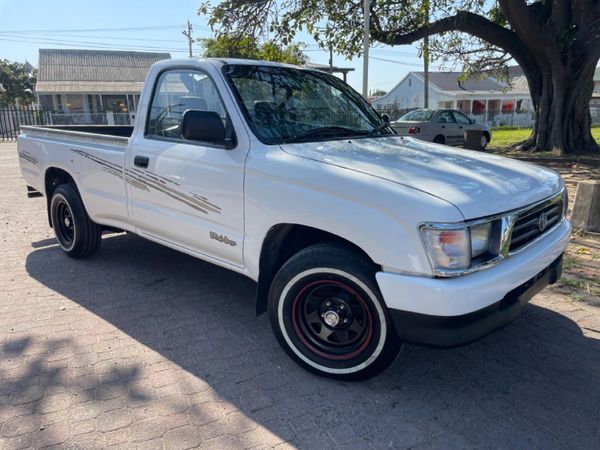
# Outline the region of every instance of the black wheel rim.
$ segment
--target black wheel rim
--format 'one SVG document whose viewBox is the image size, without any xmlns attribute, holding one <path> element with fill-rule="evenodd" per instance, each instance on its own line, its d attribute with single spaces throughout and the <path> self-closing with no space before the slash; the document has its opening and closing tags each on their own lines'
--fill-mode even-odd
<svg viewBox="0 0 600 450">
<path fill-rule="evenodd" d="M 70 208 L 67 202 L 59 198 L 55 206 L 55 219 L 54 224 L 57 237 L 62 245 L 67 248 L 71 246 L 74 240 L 75 234 L 73 216 Z"/>
<path fill-rule="evenodd" d="M 361 354 L 373 339 L 373 327 L 372 314 L 362 296 L 350 286 L 342 282 L 333 280 L 321 280 L 310 283 L 300 290 L 292 305 L 292 324 L 297 335 L 302 343 L 312 352 L 324 358 L 334 360 L 345 360 L 354 358 Z"/>
</svg>

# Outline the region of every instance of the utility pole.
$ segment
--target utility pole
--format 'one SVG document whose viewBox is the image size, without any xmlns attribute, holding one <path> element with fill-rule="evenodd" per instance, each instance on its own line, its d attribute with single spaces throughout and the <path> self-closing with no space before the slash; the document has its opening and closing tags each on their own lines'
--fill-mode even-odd
<svg viewBox="0 0 600 450">
<path fill-rule="evenodd" d="M 187 30 L 182 32 L 182 34 L 186 37 L 188 41 L 189 53 L 189 58 L 193 57 L 192 49 L 193 39 L 193 34 L 192 36 L 193 28 L 191 23 L 188 19 L 187 24 Z"/>
<path fill-rule="evenodd" d="M 329 70 L 330 74 L 333 74 L 333 47 L 331 43 L 329 46 Z"/>
<path fill-rule="evenodd" d="M 364 25 L 363 48 L 363 78 L 362 93 L 365 100 L 368 96 L 368 75 L 369 53 L 369 40 L 370 36 L 369 32 L 370 28 L 370 0 L 363 0 L 364 4 Z"/>
<path fill-rule="evenodd" d="M 429 38 L 427 35 L 424 39 L 423 49 L 424 69 L 424 108 L 429 108 Z M 425 21 L 427 27 L 429 24 L 429 0 L 424 0 L 425 16 Z"/>
</svg>

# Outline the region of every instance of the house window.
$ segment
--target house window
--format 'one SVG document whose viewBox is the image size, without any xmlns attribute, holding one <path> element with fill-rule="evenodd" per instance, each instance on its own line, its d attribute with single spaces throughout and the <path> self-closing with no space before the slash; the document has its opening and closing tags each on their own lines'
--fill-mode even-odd
<svg viewBox="0 0 600 450">
<path fill-rule="evenodd" d="M 457 103 L 457 109 L 462 112 L 467 114 L 471 113 L 470 108 L 471 108 L 471 104 L 470 100 L 458 100 Z"/>
<path fill-rule="evenodd" d="M 40 105 L 42 109 L 48 111 L 52 111 L 53 109 L 53 103 L 52 96 L 50 95 L 40 95 L 39 97 Z"/>
<path fill-rule="evenodd" d="M 92 113 L 96 112 L 96 107 L 93 95 L 88 95 L 87 98 L 89 109 L 90 112 Z"/>
<path fill-rule="evenodd" d="M 495 113 L 496 113 L 500 112 L 501 108 L 501 101 L 499 100 L 488 100 L 488 112 Z"/>
<path fill-rule="evenodd" d="M 83 95 L 75 95 L 67 94 L 66 99 L 65 107 L 68 112 L 73 113 L 83 112 Z"/>
<path fill-rule="evenodd" d="M 412 85 L 412 80 L 413 79 L 409 78 L 408 83 L 409 87 L 413 86 Z"/>
<path fill-rule="evenodd" d="M 472 113 L 475 114 L 481 114 L 485 113 L 486 107 L 486 101 L 484 100 L 473 100 L 472 105 Z"/>
</svg>

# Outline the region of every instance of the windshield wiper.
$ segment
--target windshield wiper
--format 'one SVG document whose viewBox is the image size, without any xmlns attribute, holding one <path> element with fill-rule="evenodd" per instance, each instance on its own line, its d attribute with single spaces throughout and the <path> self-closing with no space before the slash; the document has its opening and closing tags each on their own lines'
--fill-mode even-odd
<svg viewBox="0 0 600 450">
<path fill-rule="evenodd" d="M 340 126 L 325 126 L 310 130 L 306 132 L 296 134 L 284 140 L 286 143 L 290 143 L 303 141 L 303 140 L 318 136 L 339 136 L 341 137 L 365 135 L 369 133 L 363 130 L 358 130 Z"/>
<path fill-rule="evenodd" d="M 380 124 L 375 127 L 368 133 L 369 135 L 370 136 L 386 131 L 386 129 L 390 128 L 390 126 L 389 124 L 384 122 Z M 392 134 L 388 132 L 384 135 Z"/>
</svg>

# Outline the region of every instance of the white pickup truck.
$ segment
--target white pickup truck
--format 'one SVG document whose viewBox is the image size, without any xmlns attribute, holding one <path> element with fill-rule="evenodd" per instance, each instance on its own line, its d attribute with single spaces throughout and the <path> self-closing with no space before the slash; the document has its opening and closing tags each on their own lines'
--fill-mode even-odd
<svg viewBox="0 0 600 450">
<path fill-rule="evenodd" d="M 567 193 L 559 174 L 535 165 L 397 136 L 385 121 L 351 88 L 330 74 L 289 65 L 232 59 L 183 59 L 156 63 L 150 70 L 140 99 L 135 127 L 23 127 L 17 144 L 22 173 L 30 191 L 46 195 L 49 221 L 64 252 L 75 258 L 89 257 L 100 248 L 102 231 L 124 230 L 248 276 L 257 282 L 256 314 L 268 311 L 277 340 L 297 363 L 318 374 L 343 379 L 364 379 L 379 373 L 394 360 L 403 342 L 449 348 L 470 342 L 511 322 L 535 293 L 560 278 L 562 258 L 572 228 L 566 217 Z"/>
</svg>

